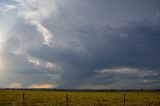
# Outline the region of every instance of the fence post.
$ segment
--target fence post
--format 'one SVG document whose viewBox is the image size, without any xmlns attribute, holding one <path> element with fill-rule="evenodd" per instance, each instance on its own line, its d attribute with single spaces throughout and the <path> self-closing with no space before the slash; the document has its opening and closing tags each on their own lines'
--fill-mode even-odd
<svg viewBox="0 0 160 106">
<path fill-rule="evenodd" d="M 69 95 L 67 93 L 66 98 L 66 106 L 69 106 Z"/>
<path fill-rule="evenodd" d="M 123 98 L 123 106 L 125 106 L 126 99 L 126 95 L 124 93 Z"/>
<path fill-rule="evenodd" d="M 151 106 L 151 103 L 149 103 L 149 106 Z"/>
<path fill-rule="evenodd" d="M 25 106 L 25 93 L 23 93 L 22 96 L 22 106 Z"/>
<path fill-rule="evenodd" d="M 14 96 L 12 99 L 12 106 L 16 106 L 16 101 Z"/>
</svg>

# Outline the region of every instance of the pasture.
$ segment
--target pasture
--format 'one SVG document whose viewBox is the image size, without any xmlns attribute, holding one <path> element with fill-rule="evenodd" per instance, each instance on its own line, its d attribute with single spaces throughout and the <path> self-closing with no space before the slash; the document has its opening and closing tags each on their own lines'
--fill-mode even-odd
<svg viewBox="0 0 160 106">
<path fill-rule="evenodd" d="M 73 91 L 75 92 L 67 91 L 41 91 L 23 90 L 0 90 L 0 106 L 160 106 L 160 92 L 156 91 L 136 91 L 120 92 L 116 91 L 116 92 L 111 91 L 101 92 L 82 92 Z"/>
</svg>

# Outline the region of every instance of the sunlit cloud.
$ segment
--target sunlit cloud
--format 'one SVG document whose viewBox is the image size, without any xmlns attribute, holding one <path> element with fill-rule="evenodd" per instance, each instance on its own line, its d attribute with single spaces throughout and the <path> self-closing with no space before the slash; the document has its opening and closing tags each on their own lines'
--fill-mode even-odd
<svg viewBox="0 0 160 106">
<path fill-rule="evenodd" d="M 158 82 L 158 80 L 153 80 L 145 79 L 144 78 L 143 83 L 151 83 Z"/>
<path fill-rule="evenodd" d="M 44 40 L 43 44 L 45 44 L 49 46 L 51 46 L 52 39 L 53 35 L 45 26 L 43 26 L 42 22 L 48 18 L 53 14 L 56 9 L 56 8 L 55 4 L 53 0 L 31 0 L 33 1 L 27 0 L 17 0 L 18 3 L 20 7 L 19 10 L 19 16 L 21 16 L 26 22 L 27 23 L 31 25 L 36 26 L 38 32 L 42 35 Z"/>
<path fill-rule="evenodd" d="M 3 41 L 0 37 L 0 46 L 2 46 L 3 42 Z"/>
<path fill-rule="evenodd" d="M 57 66 L 55 64 L 48 62 L 46 62 L 46 66 L 45 64 L 46 68 L 51 69 L 55 68 Z"/>
<path fill-rule="evenodd" d="M 50 84 L 34 84 L 29 87 L 30 88 L 56 88 L 57 86 L 58 85 Z"/>
<path fill-rule="evenodd" d="M 3 28 L 0 32 L 0 47 L 4 44 L 5 40 L 4 38 L 5 32 L 4 33 Z"/>
<path fill-rule="evenodd" d="M 40 61 L 34 58 L 28 58 L 28 62 L 34 65 L 40 65 Z"/>
<path fill-rule="evenodd" d="M 56 68 L 56 65 L 53 63 L 45 61 L 40 60 L 32 57 L 28 57 L 28 62 L 35 66 L 44 67 L 42 68 L 52 69 Z"/>
<path fill-rule="evenodd" d="M 143 77 L 153 75 L 157 75 L 157 73 L 152 71 L 140 69 L 133 68 L 123 67 L 124 68 L 119 68 L 107 69 L 103 69 L 99 71 L 96 72 L 103 76 L 111 74 L 117 74 L 117 77 L 119 75 L 123 75 L 136 76 Z"/>
<path fill-rule="evenodd" d="M 8 13 L 7 12 L 17 9 L 18 8 L 14 5 L 4 4 L 0 4 L 0 15 L 4 15 Z"/>
</svg>

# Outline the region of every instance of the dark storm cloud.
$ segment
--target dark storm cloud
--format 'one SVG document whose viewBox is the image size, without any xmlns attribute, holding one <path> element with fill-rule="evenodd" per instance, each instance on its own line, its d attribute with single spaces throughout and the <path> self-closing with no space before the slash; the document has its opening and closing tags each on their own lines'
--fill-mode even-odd
<svg viewBox="0 0 160 106">
<path fill-rule="evenodd" d="M 34 56 L 40 58 L 44 60 L 55 62 L 63 67 L 64 72 L 61 77 L 63 80 L 60 87 L 72 87 L 80 85 L 84 83 L 91 77 L 96 75 L 95 71 L 98 70 L 114 68 L 121 68 L 126 67 L 139 69 L 139 71 L 144 69 L 149 71 L 151 70 L 158 73 L 159 77 L 160 63 L 159 57 L 160 51 L 160 26 L 159 15 L 150 19 L 137 22 L 132 22 L 125 26 L 120 28 L 102 27 L 97 28 L 90 26 L 82 26 L 76 30 L 67 35 L 63 35 L 68 37 L 61 43 L 65 45 L 70 45 L 66 47 L 62 45 L 58 45 L 58 44 L 51 48 L 46 46 L 44 46 L 38 50 L 30 50 L 30 53 Z M 108 76 L 103 79 L 99 80 L 100 82 L 105 80 L 103 84 L 112 83 L 116 80 L 113 79 L 119 76 L 113 73 L 113 75 Z M 138 76 L 133 77 L 130 76 L 124 79 L 132 80 L 136 79 Z M 74 35 L 74 39 L 79 39 L 74 41 L 72 38 Z M 56 37 L 55 40 L 56 42 Z"/>
<path fill-rule="evenodd" d="M 62 23 L 64 21 L 69 25 L 80 24 L 78 25 L 88 24 L 97 26 L 108 25 L 115 26 L 120 26 L 127 23 L 128 21 L 135 20 L 139 20 L 144 19 L 147 17 L 149 18 L 153 16 L 158 12 L 159 12 L 160 6 L 159 8 L 160 2 L 159 0 L 152 0 L 154 1 L 146 0 L 140 0 L 142 1 L 137 0 L 131 1 L 133 0 L 119 0 L 121 1 L 115 0 L 103 0 L 99 1 L 95 0 L 85 0 L 81 1 L 69 0 L 61 0 L 63 1 L 56 0 L 56 2 L 58 6 L 58 11 L 59 9 L 58 15 L 60 15 L 58 23 Z M 57 22 L 56 20 L 55 22 L 51 24 L 56 24 Z M 76 27 L 78 26 L 76 25 L 75 25 Z"/>
<path fill-rule="evenodd" d="M 160 74 L 159 72 L 160 68 L 160 28 L 160 6 L 160 0 L 133 0 L 89 0 L 76 1 L 74 0 L 55 0 L 56 9 L 52 15 L 52 8 L 47 8 L 40 9 L 42 5 L 34 11 L 38 14 L 30 14 L 32 11 L 19 10 L 22 16 L 16 17 L 17 24 L 8 31 L 8 39 L 3 51 L 3 56 L 7 62 L 9 68 L 6 72 L 13 74 L 12 77 L 6 80 L 6 84 L 12 83 L 12 81 L 21 83 L 25 88 L 32 84 L 46 84 L 44 83 L 56 84 L 60 88 L 127 88 L 144 88 L 148 89 L 155 88 L 159 88 L 160 78 L 159 80 Z M 47 45 L 44 45 L 44 35 L 50 32 L 52 44 L 51 46 Z M 53 64 L 57 67 L 50 69 L 45 68 L 47 61 Z M 50 5 L 50 1 L 54 4 L 52 0 L 46 0 Z M 40 0 L 39 4 L 44 3 L 44 1 Z M 48 11 L 44 15 L 43 10 Z M 20 5 L 24 8 L 23 6 L 28 6 L 29 4 L 24 5 Z M 26 2 L 20 0 L 22 4 Z M 38 21 L 35 25 L 34 21 Z M 30 5 L 34 7 L 31 2 Z M 43 13 L 42 16 L 38 15 Z"/>
</svg>

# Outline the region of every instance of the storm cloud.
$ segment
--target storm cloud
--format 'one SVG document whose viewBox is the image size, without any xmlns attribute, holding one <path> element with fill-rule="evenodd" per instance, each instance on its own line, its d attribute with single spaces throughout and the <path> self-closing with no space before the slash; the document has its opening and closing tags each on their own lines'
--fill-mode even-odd
<svg viewBox="0 0 160 106">
<path fill-rule="evenodd" d="M 96 28 L 92 26 L 84 26 L 78 29 L 73 32 L 69 32 L 72 34 L 65 36 L 72 39 L 67 39 L 59 45 L 58 44 L 51 48 L 46 46 L 41 47 L 37 50 L 29 50 L 29 53 L 34 56 L 41 59 L 46 60 L 60 64 L 63 68 L 64 72 L 62 75 L 62 79 L 65 79 L 62 82 L 62 87 L 65 83 L 66 85 L 65 87 L 69 86 L 73 87 L 85 82 L 88 79 L 93 76 L 96 76 L 97 73 L 94 73 L 98 70 L 119 68 L 119 69 L 127 67 L 129 71 L 129 69 L 135 68 L 139 70 L 139 71 L 144 70 L 153 71 L 159 75 L 159 68 L 160 70 L 159 64 L 160 62 L 158 57 L 160 53 L 159 47 L 160 43 L 159 42 L 160 38 L 159 36 L 160 32 L 159 21 L 159 15 L 152 18 L 154 19 L 145 20 L 138 22 L 132 22 L 125 26 L 120 28 L 114 28 L 105 26 L 105 27 Z M 111 81 L 111 83 L 115 81 L 108 79 L 112 76 L 110 76 L 105 79 Z M 114 76 L 117 77 L 122 74 L 119 74 Z M 48 51 L 45 53 L 42 51 Z"/>
<path fill-rule="evenodd" d="M 3 82 L 0 82 L 1 86 L 7 86 L 16 85 L 19 87 L 31 87 L 32 85 L 41 86 L 46 86 L 44 85 L 60 88 L 108 89 L 156 89 L 160 87 L 160 41 L 160 10 L 159 6 L 160 2 L 157 0 L 150 1 L 138 0 L 133 1 L 129 0 L 122 0 L 118 1 L 114 0 L 100 0 L 102 1 L 92 0 L 79 1 L 71 0 L 54 0 L 56 1 L 48 0 L 44 1 L 42 0 L 30 2 L 29 0 L 15 0 L 15 2 L 2 3 L 8 5 L 12 5 L 12 9 L 5 11 L 0 22 L 6 17 L 8 17 L 7 13 L 9 13 L 16 18 L 16 23 L 13 24 L 14 27 L 8 29 L 4 42 L 0 47 L 0 57 L 3 64 L 0 68 L 2 76 L 10 76 L 10 78 L 2 77 Z M 46 7 L 42 4 L 48 5 Z"/>
</svg>

